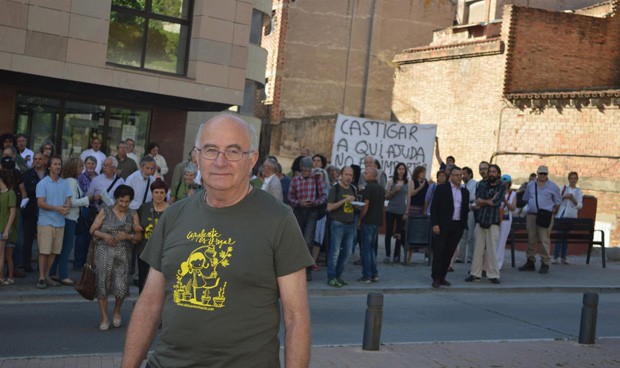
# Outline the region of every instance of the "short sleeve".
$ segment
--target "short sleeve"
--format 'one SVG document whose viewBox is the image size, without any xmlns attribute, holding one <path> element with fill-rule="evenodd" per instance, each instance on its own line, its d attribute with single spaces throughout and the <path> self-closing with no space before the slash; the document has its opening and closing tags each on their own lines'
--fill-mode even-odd
<svg viewBox="0 0 620 368">
<path fill-rule="evenodd" d="M 276 276 L 281 277 L 298 271 L 304 268 L 311 266 L 314 262 L 309 252 L 298 224 L 292 212 L 289 209 L 283 218 L 278 228 L 274 246 L 274 256 Z"/>
<path fill-rule="evenodd" d="M 9 208 L 13 208 L 16 207 L 16 195 L 14 191 L 10 190 L 8 193 L 8 206 Z"/>
<path fill-rule="evenodd" d="M 37 198 L 46 197 L 46 188 L 44 184 L 44 182 L 45 178 L 39 182 L 36 187 L 36 196 Z"/>
<path fill-rule="evenodd" d="M 166 222 L 168 212 L 166 210 L 162 215 L 154 229 L 145 247 L 140 256 L 140 258 L 150 265 L 151 267 L 160 272 L 162 271 L 161 264 L 164 246 L 165 237 L 164 236 L 166 226 Z"/>
</svg>

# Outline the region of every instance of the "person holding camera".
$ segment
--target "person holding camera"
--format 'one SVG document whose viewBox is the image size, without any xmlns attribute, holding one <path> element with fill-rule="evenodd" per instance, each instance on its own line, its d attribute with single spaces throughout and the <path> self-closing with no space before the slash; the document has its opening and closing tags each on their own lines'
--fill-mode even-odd
<svg viewBox="0 0 620 368">
<path fill-rule="evenodd" d="M 170 198 L 169 203 L 171 204 L 177 201 L 188 197 L 194 194 L 198 190 L 202 187 L 194 181 L 197 175 L 197 169 L 195 165 L 191 163 L 188 163 L 183 172 L 183 180 L 178 183 L 173 189 Z"/>
<path fill-rule="evenodd" d="M 500 208 L 503 204 L 506 188 L 500 180 L 501 170 L 498 165 L 493 164 L 488 166 L 487 179 L 480 182 L 476 190 L 476 200 L 473 207 L 476 211 L 475 241 L 475 245 L 470 274 L 465 280 L 467 282 L 476 282 L 481 280 L 483 270 L 485 270 L 489 281 L 495 284 L 500 284 L 500 276 L 496 254 L 496 247 L 498 243 L 500 223 L 502 219 L 500 216 Z"/>
</svg>

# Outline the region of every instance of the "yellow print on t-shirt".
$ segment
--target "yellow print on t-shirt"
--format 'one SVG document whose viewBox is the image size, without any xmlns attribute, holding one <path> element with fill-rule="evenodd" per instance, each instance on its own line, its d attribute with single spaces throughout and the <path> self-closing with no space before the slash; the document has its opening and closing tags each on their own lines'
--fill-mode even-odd
<svg viewBox="0 0 620 368">
<path fill-rule="evenodd" d="M 196 243 L 203 244 L 192 251 L 186 261 L 182 262 L 177 273 L 173 293 L 175 304 L 185 307 L 202 309 L 211 311 L 225 306 L 226 299 L 225 295 L 227 282 L 222 282 L 217 268 L 225 268 L 229 266 L 235 242 L 232 238 L 222 239 L 222 235 L 214 228 L 207 233 L 204 229 L 200 232 L 191 232 L 187 233 L 187 239 Z"/>
<path fill-rule="evenodd" d="M 345 214 L 349 214 L 354 213 L 354 208 L 350 201 L 345 201 L 343 207 L 343 211 Z M 343 194 L 343 199 L 349 196 L 349 194 Z"/>
</svg>

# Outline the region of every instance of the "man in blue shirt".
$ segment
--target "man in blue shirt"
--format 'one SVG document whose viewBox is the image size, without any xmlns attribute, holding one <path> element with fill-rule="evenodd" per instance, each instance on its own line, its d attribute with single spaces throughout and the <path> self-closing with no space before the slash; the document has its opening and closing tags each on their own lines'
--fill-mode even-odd
<svg viewBox="0 0 620 368">
<path fill-rule="evenodd" d="M 549 272 L 550 256 L 550 235 L 553 224 L 553 216 L 551 216 L 551 221 L 548 227 L 537 226 L 536 219 L 539 209 L 550 211 L 555 215 L 562 201 L 562 196 L 559 188 L 555 183 L 548 179 L 548 166 L 540 165 L 537 171 L 537 179 L 528 183 L 524 193 L 523 199 L 527 204 L 528 209 L 526 221 L 526 225 L 528 232 L 528 249 L 526 253 L 527 261 L 518 271 L 535 271 L 536 245 L 540 240 L 541 246 L 540 256 L 541 262 L 540 273 L 545 274 Z"/>
<path fill-rule="evenodd" d="M 50 279 L 49 276 L 50 269 L 56 256 L 61 252 L 64 233 L 65 221 L 64 216 L 70 211 L 71 205 L 70 199 L 71 195 L 71 191 L 68 185 L 60 176 L 62 168 L 62 159 L 58 156 L 50 157 L 49 175 L 40 180 L 36 187 L 37 204 L 39 208 L 38 224 L 37 228 L 39 252 L 38 260 L 39 268 L 39 280 L 36 288 L 44 289 L 48 286 L 59 286 L 60 284 Z"/>
</svg>

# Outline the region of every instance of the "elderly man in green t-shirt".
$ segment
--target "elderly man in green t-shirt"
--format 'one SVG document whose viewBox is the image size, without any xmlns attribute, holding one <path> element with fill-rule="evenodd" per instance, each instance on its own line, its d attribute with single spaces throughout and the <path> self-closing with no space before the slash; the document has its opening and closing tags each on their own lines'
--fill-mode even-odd
<svg viewBox="0 0 620 368">
<path fill-rule="evenodd" d="M 249 185 L 249 174 L 258 157 L 251 126 L 234 115 L 218 115 L 200 126 L 196 142 L 199 166 L 205 189 L 182 201 L 176 202 L 166 210 L 155 227 L 147 245 L 141 256 L 151 267 L 144 289 L 135 307 L 127 334 L 122 367 L 138 367 L 146 355 L 161 320 L 162 326 L 158 346 L 148 360 L 148 367 L 279 367 L 279 339 L 280 303 L 284 314 L 286 367 L 308 367 L 310 345 L 310 330 L 305 273 L 305 268 L 313 263 L 291 209 L 267 193 Z"/>
</svg>

